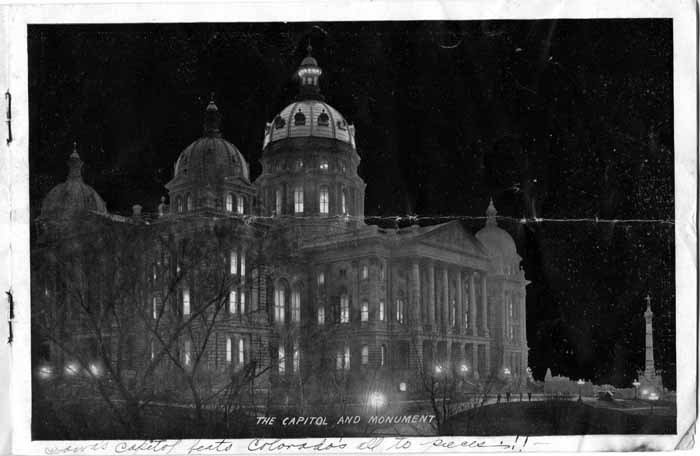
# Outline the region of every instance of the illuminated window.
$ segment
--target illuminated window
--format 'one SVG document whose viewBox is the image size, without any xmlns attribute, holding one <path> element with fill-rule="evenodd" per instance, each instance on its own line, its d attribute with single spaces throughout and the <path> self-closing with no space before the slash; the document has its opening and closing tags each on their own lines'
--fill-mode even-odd
<svg viewBox="0 0 700 456">
<path fill-rule="evenodd" d="M 226 342 L 226 361 L 227 363 L 231 363 L 232 359 L 232 342 L 231 337 L 227 337 Z"/>
<path fill-rule="evenodd" d="M 327 160 L 324 159 L 320 161 L 319 167 L 322 171 L 326 171 L 329 169 L 329 165 Z"/>
<path fill-rule="evenodd" d="M 320 187 L 319 200 L 320 214 L 329 214 L 329 189 L 325 186 Z"/>
<path fill-rule="evenodd" d="M 343 215 L 347 214 L 346 198 L 346 194 L 344 189 L 341 194 L 341 212 Z"/>
<path fill-rule="evenodd" d="M 294 190 L 294 205 L 295 213 L 300 214 L 304 212 L 304 194 L 303 187 L 296 187 Z"/>
<path fill-rule="evenodd" d="M 300 351 L 299 346 L 297 342 L 295 342 L 293 348 L 293 372 L 296 373 L 299 371 L 300 361 Z"/>
<path fill-rule="evenodd" d="M 176 205 L 178 214 L 183 212 L 183 203 L 182 198 L 178 196 L 176 200 Z"/>
<path fill-rule="evenodd" d="M 403 299 L 397 299 L 396 302 L 396 321 L 400 323 L 404 323 L 404 303 Z"/>
<path fill-rule="evenodd" d="M 230 192 L 226 195 L 226 199 L 225 206 L 227 212 L 232 212 L 233 210 L 233 196 Z"/>
<path fill-rule="evenodd" d="M 452 301 L 451 312 L 451 325 L 452 327 L 456 326 L 456 300 L 453 299 Z"/>
<path fill-rule="evenodd" d="M 319 307 L 317 311 L 317 320 L 319 325 L 323 325 L 325 322 L 325 308 L 323 307 Z"/>
<path fill-rule="evenodd" d="M 240 300 L 240 313 L 243 314 L 245 313 L 246 301 L 246 294 L 245 290 L 241 290 L 239 294 Z"/>
<path fill-rule="evenodd" d="M 346 345 L 344 349 L 344 369 L 349 371 L 350 367 L 350 349 L 348 345 Z"/>
<path fill-rule="evenodd" d="M 237 203 L 237 213 L 240 214 L 244 214 L 244 199 L 243 197 L 239 195 L 236 199 Z"/>
<path fill-rule="evenodd" d="M 363 265 L 362 267 L 361 274 L 362 279 L 364 280 L 368 279 L 368 267 L 367 265 Z"/>
<path fill-rule="evenodd" d="M 278 284 L 275 289 L 274 306 L 275 304 L 275 321 L 281 323 L 285 322 L 285 291 L 284 287 Z"/>
<path fill-rule="evenodd" d="M 156 341 L 152 340 L 150 342 L 150 358 L 152 361 L 155 357 L 155 342 Z"/>
<path fill-rule="evenodd" d="M 291 318 L 293 322 L 300 322 L 300 290 L 293 290 L 291 298 Z"/>
<path fill-rule="evenodd" d="M 230 274 L 237 274 L 238 264 L 238 254 L 236 250 L 232 249 L 230 252 Z"/>
<path fill-rule="evenodd" d="M 192 359 L 191 346 L 191 341 L 187 339 L 184 343 L 183 357 L 183 361 L 184 365 L 189 367 L 191 364 Z"/>
<path fill-rule="evenodd" d="M 189 316 L 190 314 L 190 292 L 188 288 L 184 288 L 183 291 L 182 297 L 183 303 L 183 315 L 185 316 Z"/>
<path fill-rule="evenodd" d="M 361 309 L 361 321 L 364 322 L 368 321 L 369 317 L 368 301 L 364 301 L 362 304 Z"/>
<path fill-rule="evenodd" d="M 385 345 L 381 345 L 380 348 L 380 366 L 385 366 L 386 360 L 386 347 Z"/>
<path fill-rule="evenodd" d="M 193 199 L 190 193 L 186 197 L 186 207 L 187 211 L 192 211 L 194 207 L 193 204 Z"/>
<path fill-rule="evenodd" d="M 246 272 L 246 256 L 245 252 L 241 252 L 240 257 L 240 273 L 242 280 L 245 278 Z"/>
<path fill-rule="evenodd" d="M 285 372 L 285 350 L 283 345 L 278 346 L 278 373 L 280 374 L 284 374 Z"/>
<path fill-rule="evenodd" d="M 361 361 L 362 365 L 367 365 L 369 361 L 369 349 L 367 345 L 363 345 L 361 351 Z"/>
<path fill-rule="evenodd" d="M 379 315 L 378 317 L 379 321 L 384 321 L 385 319 L 385 304 L 383 300 L 380 300 L 379 305 Z"/>
<path fill-rule="evenodd" d="M 319 272 L 317 278 L 318 285 L 323 285 L 325 281 L 325 276 L 324 272 Z"/>
<path fill-rule="evenodd" d="M 296 168 L 297 170 L 301 170 L 303 167 L 303 160 L 299 159 L 296 162 Z"/>
<path fill-rule="evenodd" d="M 238 341 L 238 364 L 241 365 L 245 364 L 245 342 L 244 338 L 240 337 Z"/>
<path fill-rule="evenodd" d="M 281 215 L 282 211 L 282 193 L 280 189 L 276 189 L 275 192 L 275 214 L 277 215 Z"/>
<path fill-rule="evenodd" d="M 235 290 L 231 290 L 229 296 L 229 310 L 231 314 L 232 314 L 236 313 L 237 305 L 237 291 Z"/>
<path fill-rule="evenodd" d="M 152 304 L 152 313 L 153 319 L 157 319 L 158 317 L 158 305 L 157 298 L 155 297 L 153 297 Z"/>
<path fill-rule="evenodd" d="M 341 311 L 340 320 L 341 323 L 349 323 L 350 319 L 349 312 L 349 299 L 348 294 L 344 293 L 341 295 L 340 302 Z"/>
</svg>

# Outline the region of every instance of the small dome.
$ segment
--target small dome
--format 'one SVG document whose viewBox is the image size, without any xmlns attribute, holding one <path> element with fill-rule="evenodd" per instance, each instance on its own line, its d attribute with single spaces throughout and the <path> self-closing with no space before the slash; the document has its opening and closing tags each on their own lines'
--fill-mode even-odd
<svg viewBox="0 0 700 456">
<path fill-rule="evenodd" d="M 81 212 L 86 212 L 107 213 L 105 202 L 96 191 L 82 180 L 81 168 L 83 163 L 78 154 L 74 143 L 74 150 L 68 159 L 69 173 L 66 181 L 55 186 L 43 199 L 40 218 L 62 218 L 71 216 Z"/>
<path fill-rule="evenodd" d="M 175 163 L 174 174 L 174 179 L 183 179 L 205 180 L 209 182 L 221 179 L 238 177 L 249 183 L 249 167 L 240 151 L 231 143 L 220 137 L 211 136 L 198 139 L 185 148 Z"/>
<path fill-rule="evenodd" d="M 310 55 L 309 55 L 303 59 L 300 66 L 304 67 L 307 66 L 318 66 L 318 63 L 316 59 Z"/>
<path fill-rule="evenodd" d="M 321 100 L 302 100 L 286 106 L 266 127 L 263 147 L 266 147 L 269 143 L 289 138 L 306 137 L 312 137 L 333 139 L 347 143 L 355 147 L 354 129 L 336 109 Z"/>
<path fill-rule="evenodd" d="M 486 248 L 490 256 L 503 260 L 515 260 L 520 258 L 517 252 L 515 242 L 508 232 L 497 226 L 496 216 L 497 212 L 491 200 L 488 208 L 486 212 L 487 216 L 486 226 L 477 232 L 475 236 Z"/>
</svg>

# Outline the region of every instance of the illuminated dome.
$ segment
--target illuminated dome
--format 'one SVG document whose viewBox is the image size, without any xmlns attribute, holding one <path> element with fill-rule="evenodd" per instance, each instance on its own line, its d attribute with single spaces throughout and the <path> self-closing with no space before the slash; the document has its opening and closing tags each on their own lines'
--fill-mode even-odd
<svg viewBox="0 0 700 456">
<path fill-rule="evenodd" d="M 220 124 L 220 117 L 217 106 L 212 99 L 206 109 L 204 132 L 204 136 L 192 143 L 182 151 L 175 164 L 174 173 L 174 181 L 185 180 L 194 180 L 201 181 L 205 180 L 209 182 L 230 178 L 240 178 L 249 183 L 249 167 L 242 154 L 234 145 L 222 138 L 219 128 Z"/>
<path fill-rule="evenodd" d="M 310 55 L 311 45 L 307 48 L 309 55 L 303 59 L 296 73 L 296 77 L 301 85 L 298 100 L 286 107 L 266 125 L 263 148 L 273 142 L 290 138 L 312 137 L 334 139 L 355 146 L 355 137 L 354 126 L 348 124 L 344 117 L 334 108 L 325 103 L 318 84 L 318 79 L 323 73 L 315 58 Z"/>
<path fill-rule="evenodd" d="M 489 254 L 496 262 L 495 264 L 500 271 L 510 273 L 517 271 L 519 268 L 518 264 L 520 259 L 513 239 L 508 232 L 499 227 L 496 218 L 497 212 L 491 199 L 486 212 L 487 217 L 486 226 L 477 232 L 475 236 L 484 246 Z"/>
<path fill-rule="evenodd" d="M 77 152 L 77 146 L 74 142 L 74 149 L 68 160 L 69 172 L 66 181 L 57 185 L 47 194 L 42 203 L 41 213 L 40 218 L 60 218 L 67 217 L 82 212 L 94 212 L 103 214 L 107 212 L 105 202 L 95 190 L 83 181 L 81 171 L 83 163 Z"/>
</svg>

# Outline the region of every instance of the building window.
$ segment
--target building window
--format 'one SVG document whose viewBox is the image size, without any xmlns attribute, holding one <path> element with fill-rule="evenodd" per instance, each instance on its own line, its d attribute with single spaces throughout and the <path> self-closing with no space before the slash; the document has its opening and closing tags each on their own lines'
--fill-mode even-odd
<svg viewBox="0 0 700 456">
<path fill-rule="evenodd" d="M 303 187 L 296 187 L 294 190 L 294 209 L 296 214 L 300 214 L 304 212 L 304 194 Z"/>
<path fill-rule="evenodd" d="M 321 126 L 329 126 L 329 117 L 325 111 L 322 111 L 318 118 L 318 125 Z"/>
<path fill-rule="evenodd" d="M 246 303 L 246 294 L 245 290 L 241 290 L 239 294 L 240 302 L 240 313 L 243 314 L 245 313 Z"/>
<path fill-rule="evenodd" d="M 367 265 L 363 265 L 361 271 L 361 276 L 363 280 L 367 280 L 368 278 L 368 267 Z"/>
<path fill-rule="evenodd" d="M 225 208 L 227 212 L 232 212 L 233 210 L 233 196 L 231 193 L 227 193 L 226 197 Z"/>
<path fill-rule="evenodd" d="M 385 366 L 386 362 L 386 347 L 385 345 L 381 345 L 380 348 L 380 365 L 381 367 Z"/>
<path fill-rule="evenodd" d="M 152 307 L 153 305 L 152 312 L 153 319 L 157 319 L 158 317 L 158 305 L 157 298 L 155 297 L 153 297 L 152 302 Z"/>
<path fill-rule="evenodd" d="M 178 196 L 176 200 L 176 205 L 178 214 L 183 212 L 183 203 L 182 198 Z"/>
<path fill-rule="evenodd" d="M 343 353 L 339 351 L 336 355 L 336 370 L 342 370 L 343 368 Z"/>
<path fill-rule="evenodd" d="M 190 314 L 190 292 L 188 288 L 184 288 L 183 291 L 182 297 L 183 303 L 183 315 L 185 316 L 189 316 Z"/>
<path fill-rule="evenodd" d="M 275 321 L 282 324 L 285 320 L 285 291 L 284 287 L 278 284 L 275 289 L 274 305 L 275 307 Z"/>
<path fill-rule="evenodd" d="M 348 345 L 345 345 L 344 350 L 344 369 L 349 371 L 350 367 L 350 349 Z"/>
<path fill-rule="evenodd" d="M 236 313 L 237 305 L 237 291 L 235 290 L 231 290 L 229 296 L 229 310 L 231 314 L 232 314 Z"/>
<path fill-rule="evenodd" d="M 226 361 L 227 363 L 231 363 L 232 359 L 232 340 L 230 336 L 226 338 Z"/>
<path fill-rule="evenodd" d="M 325 282 L 325 276 L 324 272 L 319 272 L 317 278 L 317 282 L 319 286 L 322 286 Z"/>
<path fill-rule="evenodd" d="M 183 362 L 186 367 L 190 367 L 192 360 L 191 345 L 191 341 L 187 339 L 184 343 L 183 358 Z"/>
<path fill-rule="evenodd" d="M 235 248 L 230 251 L 230 274 L 237 274 L 238 264 L 238 254 Z"/>
<path fill-rule="evenodd" d="M 383 262 L 379 264 L 379 280 L 385 280 L 385 268 Z"/>
<path fill-rule="evenodd" d="M 320 187 L 319 200 L 320 213 L 326 215 L 329 213 L 329 189 L 325 186 Z"/>
<path fill-rule="evenodd" d="M 237 213 L 242 215 L 243 213 L 244 215 L 244 199 L 242 196 L 238 195 L 236 198 L 237 204 Z"/>
<path fill-rule="evenodd" d="M 385 304 L 383 300 L 380 300 L 379 303 L 379 313 L 378 317 L 379 321 L 384 321 L 385 319 Z"/>
<path fill-rule="evenodd" d="M 278 346 L 278 373 L 280 374 L 284 374 L 285 372 L 285 350 L 283 345 Z"/>
<path fill-rule="evenodd" d="M 246 272 L 246 256 L 245 252 L 241 252 L 240 257 L 240 275 L 242 280 L 246 279 L 245 278 Z"/>
<path fill-rule="evenodd" d="M 299 170 L 303 169 L 303 160 L 301 159 L 297 159 L 296 164 L 296 169 Z"/>
<path fill-rule="evenodd" d="M 240 365 L 241 366 L 245 364 L 245 341 L 243 337 L 240 337 L 238 341 L 238 365 Z"/>
<path fill-rule="evenodd" d="M 279 116 L 277 116 L 274 121 L 274 125 L 276 129 L 280 129 L 284 128 L 286 123 L 284 119 Z"/>
<path fill-rule="evenodd" d="M 400 323 L 404 323 L 404 303 L 403 299 L 397 299 L 396 302 L 396 321 Z"/>
<path fill-rule="evenodd" d="M 155 342 L 156 341 L 152 340 L 150 342 L 150 358 L 152 361 L 155 357 Z"/>
<path fill-rule="evenodd" d="M 368 301 L 363 301 L 361 308 L 361 321 L 364 322 L 368 321 L 369 317 Z"/>
<path fill-rule="evenodd" d="M 452 300 L 451 311 L 451 326 L 454 327 L 456 326 L 456 300 L 454 299 Z"/>
<path fill-rule="evenodd" d="M 317 311 L 317 320 L 319 325 L 323 325 L 325 322 L 325 308 L 323 307 L 319 307 Z"/>
<path fill-rule="evenodd" d="M 320 170 L 324 171 L 328 171 L 329 167 L 328 161 L 326 159 L 322 159 L 320 162 L 319 166 Z"/>
<path fill-rule="evenodd" d="M 190 193 L 186 197 L 186 207 L 187 211 L 192 211 L 194 207 L 193 204 L 193 199 Z"/>
<path fill-rule="evenodd" d="M 362 365 L 367 365 L 369 361 L 369 349 L 367 345 L 363 345 L 361 351 L 361 361 Z"/>
<path fill-rule="evenodd" d="M 300 322 L 300 292 L 297 288 L 292 292 L 291 301 L 291 320 L 294 322 Z"/>
<path fill-rule="evenodd" d="M 276 189 L 275 192 L 275 215 L 281 215 L 282 211 L 282 194 L 281 189 Z"/>
<path fill-rule="evenodd" d="M 300 364 L 300 351 L 298 342 L 295 342 L 293 348 L 293 371 L 294 373 L 298 373 Z"/>
<path fill-rule="evenodd" d="M 305 115 L 300 111 L 295 114 L 294 119 L 294 125 L 297 126 L 301 126 L 305 125 Z"/>
<path fill-rule="evenodd" d="M 349 323 L 350 319 L 349 312 L 349 298 L 346 292 L 341 295 L 340 302 L 341 312 L 340 319 L 340 323 Z"/>
<path fill-rule="evenodd" d="M 344 189 L 341 194 L 341 212 L 343 215 L 347 214 L 346 197 L 346 193 Z"/>
</svg>

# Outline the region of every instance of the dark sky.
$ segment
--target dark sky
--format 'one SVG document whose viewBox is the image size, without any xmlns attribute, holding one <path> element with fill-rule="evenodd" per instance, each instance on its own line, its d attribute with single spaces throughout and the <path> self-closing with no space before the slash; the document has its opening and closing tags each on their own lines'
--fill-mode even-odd
<svg viewBox="0 0 700 456">
<path fill-rule="evenodd" d="M 295 96 L 297 84 L 290 78 L 303 56 L 309 38 L 324 73 L 321 84 L 328 101 L 356 125 L 361 177 L 367 182 L 366 213 L 370 216 L 482 216 L 491 194 L 503 219 L 499 223 L 515 237 L 528 280 L 527 319 L 531 367 L 540 379 L 549 366 L 555 374 L 628 386 L 644 363 L 643 297 L 650 292 L 655 315 L 656 360 L 667 385 L 675 387 L 672 25 L 671 20 L 563 20 L 555 21 L 275 23 L 238 24 L 29 26 L 30 148 L 30 194 L 34 210 L 51 187 L 66 177 L 65 161 L 75 139 L 85 164 L 84 177 L 104 198 L 111 212 L 128 214 L 136 202 L 153 212 L 180 152 L 200 135 L 203 110 L 212 90 L 223 117 L 224 136 L 238 146 L 251 165 L 253 179 L 258 175 L 264 125 Z M 482 219 L 464 222 L 475 231 L 484 223 Z"/>
</svg>

